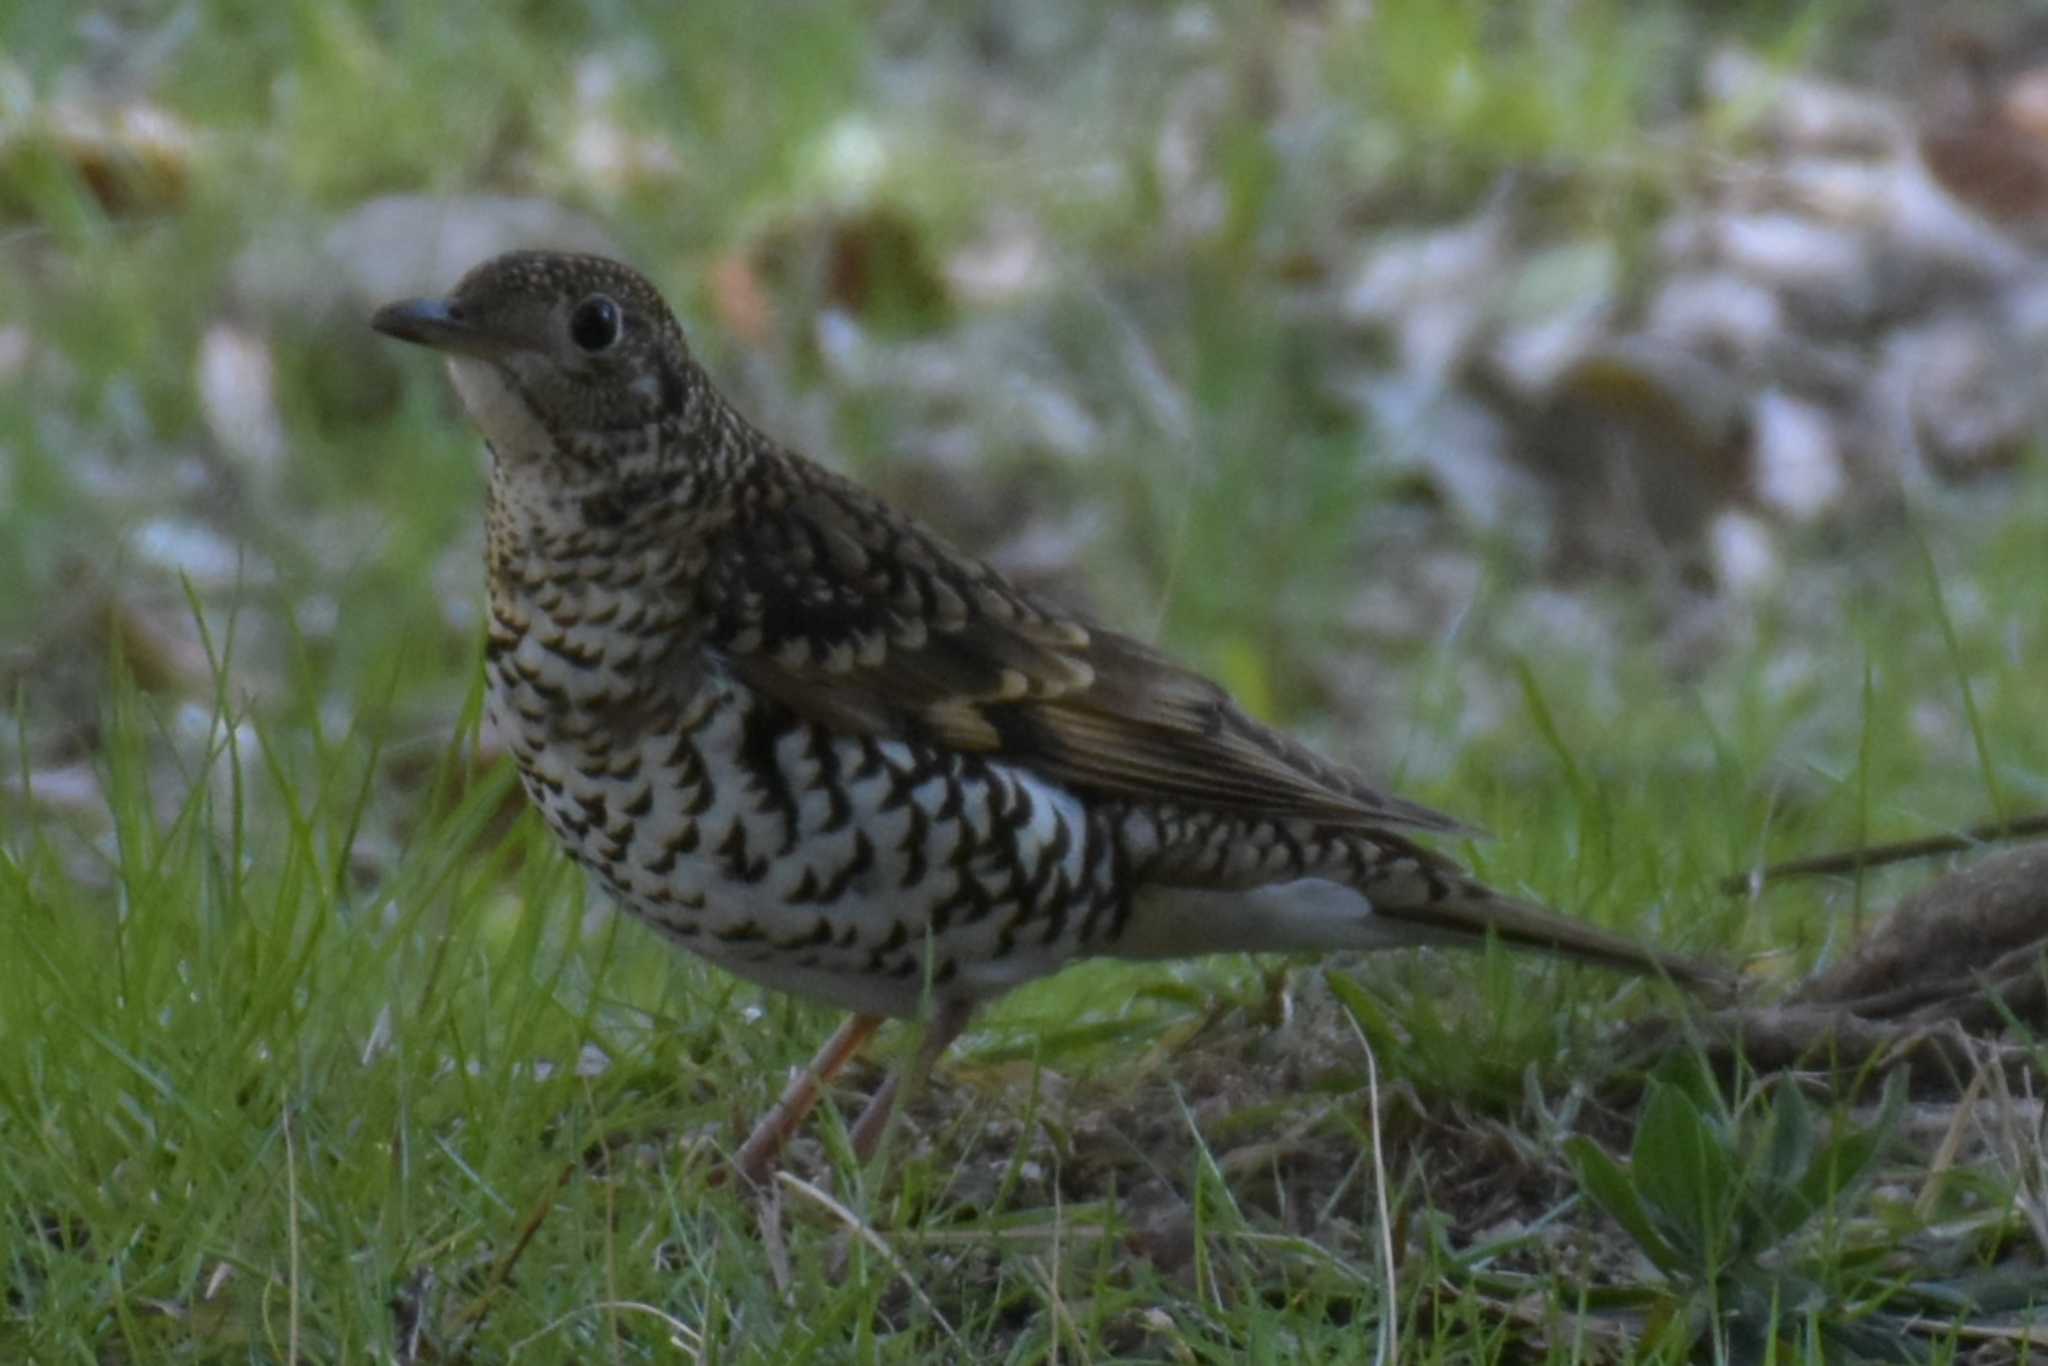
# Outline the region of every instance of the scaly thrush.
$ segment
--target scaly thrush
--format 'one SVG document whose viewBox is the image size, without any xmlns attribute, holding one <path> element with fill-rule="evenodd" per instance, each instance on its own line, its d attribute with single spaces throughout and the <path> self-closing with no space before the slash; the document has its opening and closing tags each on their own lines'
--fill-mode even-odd
<svg viewBox="0 0 2048 1366">
<path fill-rule="evenodd" d="M 907 1075 L 919 1081 L 980 1003 L 1084 957 L 1151 959 L 1236 951 L 1366 950 L 1421 944 L 1504 943 L 1705 986 L 1719 973 L 1492 891 L 1412 836 L 1463 828 L 1442 814 L 1385 793 L 1246 715 L 1218 685 L 1144 644 L 1038 599 L 861 488 L 772 441 L 721 398 L 656 289 L 629 267 L 594 257 L 518 251 L 478 265 L 447 298 L 395 302 L 374 315 L 378 331 L 443 352 L 459 399 L 488 441 L 489 706 L 531 798 L 565 848 L 626 908 L 673 941 L 748 979 L 854 1012 L 736 1155 L 741 1172 L 760 1180 L 826 1081 L 885 1017 L 923 1017 L 925 1034 Z M 864 1158 L 879 1141 L 898 1082 L 892 1075 L 855 1124 L 854 1147 Z"/>
</svg>

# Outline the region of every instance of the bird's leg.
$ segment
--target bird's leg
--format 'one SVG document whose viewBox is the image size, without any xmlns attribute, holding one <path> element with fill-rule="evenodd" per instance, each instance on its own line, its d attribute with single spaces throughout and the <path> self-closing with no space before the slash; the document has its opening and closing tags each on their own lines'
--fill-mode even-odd
<svg viewBox="0 0 2048 1366">
<path fill-rule="evenodd" d="M 964 1030 L 974 1008 L 971 1002 L 957 999 L 939 1003 L 926 1024 L 915 1055 L 908 1063 L 892 1071 L 861 1113 L 850 1132 L 854 1156 L 863 1164 L 870 1160 L 879 1147 L 895 1111 L 899 1092 L 906 1107 L 916 1099 L 936 1061 Z"/>
<path fill-rule="evenodd" d="M 793 1076 L 778 1102 L 756 1126 L 734 1158 L 734 1166 L 749 1183 L 759 1185 L 764 1181 L 786 1142 L 818 1102 L 821 1087 L 830 1081 L 884 1021 L 880 1015 L 853 1014 L 840 1026 L 801 1072 Z"/>
</svg>

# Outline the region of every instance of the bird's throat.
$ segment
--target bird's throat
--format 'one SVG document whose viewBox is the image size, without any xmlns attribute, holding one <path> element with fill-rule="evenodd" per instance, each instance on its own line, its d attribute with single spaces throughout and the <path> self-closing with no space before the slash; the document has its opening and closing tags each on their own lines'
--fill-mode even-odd
<svg viewBox="0 0 2048 1366">
<path fill-rule="evenodd" d="M 447 358 L 448 371 L 460 401 L 487 440 L 498 461 L 518 466 L 546 460 L 554 454 L 556 438 L 536 416 L 521 391 L 497 364 L 469 356 L 452 355 Z"/>
</svg>

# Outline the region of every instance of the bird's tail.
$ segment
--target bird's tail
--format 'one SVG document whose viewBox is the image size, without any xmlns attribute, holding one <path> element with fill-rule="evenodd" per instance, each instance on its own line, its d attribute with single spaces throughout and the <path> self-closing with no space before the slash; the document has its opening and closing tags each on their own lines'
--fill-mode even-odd
<svg viewBox="0 0 2048 1366">
<path fill-rule="evenodd" d="M 1502 894 L 1469 879 L 1461 879 L 1442 900 L 1412 905 L 1385 904 L 1374 907 L 1374 919 L 1413 929 L 1432 943 L 1483 945 L 1490 937 L 1511 948 L 1534 950 L 1629 973 L 1666 978 L 1678 984 L 1710 994 L 1726 994 L 1734 990 L 1735 977 L 1716 963 L 1647 946 L 1578 919 Z"/>
<path fill-rule="evenodd" d="M 1379 887 L 1369 894 L 1328 878 L 1306 878 L 1244 890 L 1157 888 L 1138 896 L 1124 935 L 1112 952 L 1128 958 L 1172 958 L 1215 952 L 1357 951 L 1414 946 L 1481 947 L 1491 938 L 1510 948 L 1538 951 L 1617 970 L 1665 979 L 1712 996 L 1733 992 L 1734 976 L 1714 963 L 1645 946 L 1582 921 L 1496 892 L 1473 879 L 1437 868 L 1433 877 Z"/>
</svg>

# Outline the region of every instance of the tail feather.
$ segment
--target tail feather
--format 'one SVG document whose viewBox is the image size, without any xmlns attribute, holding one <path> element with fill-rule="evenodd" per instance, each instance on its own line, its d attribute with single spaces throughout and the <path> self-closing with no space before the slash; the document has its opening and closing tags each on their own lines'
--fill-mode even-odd
<svg viewBox="0 0 2048 1366">
<path fill-rule="evenodd" d="M 1664 977 L 1685 986 L 1713 994 L 1733 991 L 1734 976 L 1711 962 L 1650 947 L 1576 919 L 1492 891 L 1470 882 L 1445 899 L 1428 904 L 1377 906 L 1374 916 L 1425 930 L 1438 942 L 1463 941 L 1477 946 L 1492 936 L 1508 947 L 1529 949 L 1636 974 Z"/>
<path fill-rule="evenodd" d="M 1733 991 L 1735 977 L 1717 964 L 1652 948 L 1581 921 L 1499 893 L 1463 876 L 1445 883 L 1440 871 L 1434 882 L 1419 877 L 1379 888 L 1373 897 L 1331 879 L 1307 878 L 1243 890 L 1155 888 L 1137 897 L 1120 941 L 1109 951 L 1120 957 L 1140 959 L 1175 958 L 1218 952 L 1364 951 L 1425 945 L 1480 947 L 1491 937 L 1511 948 L 1534 950 L 1621 971 L 1663 978 L 1712 996 Z"/>
</svg>

